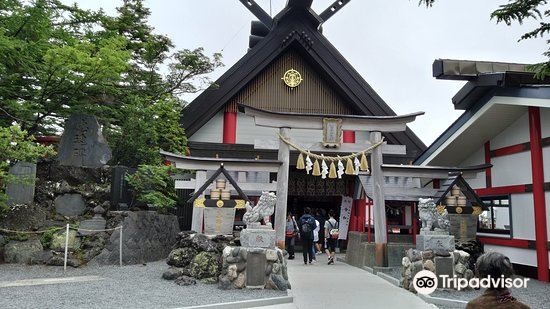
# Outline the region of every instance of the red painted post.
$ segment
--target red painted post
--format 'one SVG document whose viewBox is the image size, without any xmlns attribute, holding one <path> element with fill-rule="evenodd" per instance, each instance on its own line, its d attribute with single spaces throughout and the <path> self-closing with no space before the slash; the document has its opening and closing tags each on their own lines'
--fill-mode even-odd
<svg viewBox="0 0 550 309">
<path fill-rule="evenodd" d="M 490 164 L 491 162 L 491 158 L 490 141 L 488 141 L 484 143 L 484 152 L 485 162 L 486 164 Z M 486 183 L 486 188 L 488 188 L 492 187 L 492 177 L 491 168 L 487 168 L 485 169 Z"/>
<path fill-rule="evenodd" d="M 355 131 L 345 130 L 343 132 L 343 143 L 355 143 Z"/>
<path fill-rule="evenodd" d="M 237 112 L 225 111 L 224 115 L 223 132 L 223 143 L 226 144 L 235 144 L 236 142 L 237 119 Z"/>
<path fill-rule="evenodd" d="M 366 200 L 367 199 L 363 198 L 359 200 L 358 201 L 358 231 L 363 233 L 364 231 L 365 233 L 365 229 L 366 209 Z"/>
<path fill-rule="evenodd" d="M 373 201 L 369 200 L 367 206 L 368 204 L 368 207 L 367 212 L 368 210 L 367 216 L 368 220 L 367 218 L 368 223 L 367 227 L 367 231 L 368 237 L 367 235 L 368 241 L 370 244 L 371 242 L 371 210 L 372 202 Z"/>
<path fill-rule="evenodd" d="M 545 198 L 544 185 L 543 158 L 542 154 L 541 135 L 540 108 L 536 107 L 529 107 L 528 111 L 529 117 L 529 126 L 531 150 L 531 162 L 532 170 L 533 192 L 536 242 L 535 243 L 537 258 L 538 280 L 546 282 L 549 282 L 549 270 L 548 245 Z"/>
</svg>

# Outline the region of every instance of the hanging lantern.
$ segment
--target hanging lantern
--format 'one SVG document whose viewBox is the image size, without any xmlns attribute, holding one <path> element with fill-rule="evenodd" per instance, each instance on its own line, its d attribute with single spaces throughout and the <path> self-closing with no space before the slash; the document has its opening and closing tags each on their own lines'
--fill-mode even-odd
<svg viewBox="0 0 550 309">
<path fill-rule="evenodd" d="M 362 153 L 360 163 L 360 167 L 361 171 L 367 171 L 368 173 L 369 168 L 367 159 L 365 153 Z"/>
<path fill-rule="evenodd" d="M 346 167 L 345 174 L 349 175 L 353 175 L 355 174 L 355 170 L 351 158 L 348 158 L 347 161 Z"/>
<path fill-rule="evenodd" d="M 319 176 L 321 175 L 320 166 L 318 160 L 315 160 L 314 164 L 313 165 L 313 170 L 312 175 L 315 176 Z"/>
<path fill-rule="evenodd" d="M 297 160 L 296 167 L 296 168 L 300 170 L 305 169 L 305 165 L 303 155 L 300 151 L 300 153 Z"/>
<path fill-rule="evenodd" d="M 330 165 L 329 175 L 329 179 L 330 178 L 332 179 L 337 178 L 336 169 L 336 167 L 333 160 Z"/>
</svg>

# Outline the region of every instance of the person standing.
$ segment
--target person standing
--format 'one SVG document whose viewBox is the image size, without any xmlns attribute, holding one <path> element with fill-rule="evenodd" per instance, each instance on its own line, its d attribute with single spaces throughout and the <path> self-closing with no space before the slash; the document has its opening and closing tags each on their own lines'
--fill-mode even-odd
<svg viewBox="0 0 550 309">
<path fill-rule="evenodd" d="M 315 221 L 315 228 L 313 231 L 313 240 L 312 245 L 310 249 L 310 256 L 312 256 L 312 260 L 310 262 L 314 264 L 315 262 L 316 264 L 316 245 L 319 240 L 319 236 L 320 224 L 318 220 L 316 218 Z"/>
<path fill-rule="evenodd" d="M 304 263 L 306 266 L 309 260 L 310 265 L 313 260 L 313 256 L 311 253 L 311 248 L 313 245 L 313 240 L 314 238 L 313 231 L 315 228 L 315 219 L 311 214 L 311 210 L 308 206 L 304 210 L 304 214 L 299 220 L 299 226 L 303 249 L 303 255 Z"/>
<path fill-rule="evenodd" d="M 298 225 L 293 215 L 289 212 L 287 215 L 286 227 L 285 236 L 285 243 L 286 249 L 289 255 L 288 259 L 290 260 L 294 259 L 295 255 L 295 251 L 294 249 L 295 243 L 295 239 L 297 235 L 298 231 Z"/>
<path fill-rule="evenodd" d="M 325 217 L 323 213 L 325 211 L 321 209 L 317 209 L 315 219 L 319 222 L 319 226 L 318 239 L 317 239 L 315 244 L 314 244 L 316 248 L 317 254 L 321 254 L 324 250 L 325 244 L 324 246 L 325 240 Z"/>
<path fill-rule="evenodd" d="M 325 223 L 326 238 L 327 242 L 327 247 L 326 251 L 328 259 L 328 265 L 334 264 L 335 254 L 335 250 L 339 234 L 339 226 L 338 222 L 334 217 L 335 215 L 333 210 L 329 210 L 329 219 Z"/>
</svg>

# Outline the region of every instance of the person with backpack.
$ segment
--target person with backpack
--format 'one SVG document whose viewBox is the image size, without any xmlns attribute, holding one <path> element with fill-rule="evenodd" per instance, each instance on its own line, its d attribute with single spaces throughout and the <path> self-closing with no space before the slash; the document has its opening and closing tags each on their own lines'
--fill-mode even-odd
<svg viewBox="0 0 550 309">
<path fill-rule="evenodd" d="M 311 210 L 308 206 L 304 210 L 304 214 L 299 220 L 299 224 L 300 234 L 302 242 L 304 264 L 307 265 L 309 260 L 310 265 L 315 257 L 311 254 L 311 249 L 313 246 L 313 241 L 314 237 L 313 232 L 315 228 L 315 218 L 311 214 Z"/>
<path fill-rule="evenodd" d="M 288 259 L 290 260 L 294 259 L 295 252 L 294 247 L 295 243 L 295 239 L 298 233 L 298 225 L 293 215 L 289 212 L 287 216 L 285 238 L 286 249 L 289 255 Z"/>
<path fill-rule="evenodd" d="M 339 226 L 338 221 L 334 218 L 335 214 L 333 210 L 329 210 L 329 219 L 325 223 L 325 227 L 327 243 L 327 247 L 326 251 L 328 259 L 328 265 L 334 264 L 335 256 L 335 250 L 338 239 L 339 233 Z"/>
</svg>

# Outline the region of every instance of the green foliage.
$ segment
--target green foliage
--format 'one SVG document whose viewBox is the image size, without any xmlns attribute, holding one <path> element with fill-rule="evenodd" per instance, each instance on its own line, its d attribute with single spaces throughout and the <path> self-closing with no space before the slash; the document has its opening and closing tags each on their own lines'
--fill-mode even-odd
<svg viewBox="0 0 550 309">
<path fill-rule="evenodd" d="M 56 227 L 51 227 L 44 232 L 41 237 L 40 240 L 41 243 L 44 248 L 50 248 L 53 237 L 55 233 L 64 228 Z"/>
<path fill-rule="evenodd" d="M 531 39 L 533 38 L 542 37 L 550 32 L 550 9 L 546 8 L 548 0 L 509 0 L 509 3 L 500 6 L 490 15 L 491 19 L 496 19 L 497 23 L 503 22 L 509 26 L 516 22 L 522 24 L 525 20 L 532 19 L 540 21 L 537 28 L 522 35 L 519 40 Z M 530 66 L 530 69 L 536 72 L 536 76 L 541 79 L 546 76 L 550 75 L 550 49 L 542 54 L 549 58 L 549 61 Z M 420 0 L 419 5 L 425 4 L 428 7 L 432 6 L 435 0 Z M 550 45 L 550 40 L 546 42 Z"/>
<path fill-rule="evenodd" d="M 34 179 L 25 179 L 8 174 L 11 165 L 19 161 L 35 162 L 39 158 L 53 155 L 55 151 L 50 147 L 46 147 L 35 143 L 33 137 L 28 137 L 25 131 L 21 130 L 18 126 L 2 127 L 0 125 L 0 218 L 8 210 L 7 199 L 5 192 L 5 185 L 9 183 L 20 182 L 34 182 Z"/>
<path fill-rule="evenodd" d="M 18 241 L 26 241 L 29 239 L 29 235 L 24 233 L 14 233 L 16 234 L 12 234 L 6 237 L 5 238 L 5 243 L 7 243 L 13 240 Z"/>
<path fill-rule="evenodd" d="M 129 175 L 125 177 L 132 189 L 136 200 L 153 206 L 159 211 L 164 212 L 168 208 L 175 207 L 178 199 L 175 190 L 174 181 L 170 175 L 175 170 L 170 166 L 162 166 L 140 165 L 136 173 Z"/>
<path fill-rule="evenodd" d="M 136 167 L 140 164 L 158 164 L 161 159 L 158 149 L 183 153 L 186 145 L 185 135 L 179 123 L 180 112 L 185 103 L 180 97 L 184 93 L 199 91 L 210 85 L 210 80 L 203 75 L 222 65 L 220 54 L 214 54 L 211 58 L 205 55 L 202 48 L 175 50 L 172 41 L 167 36 L 156 34 L 148 23 L 150 12 L 144 5 L 142 0 L 124 0 L 115 16 L 108 16 L 102 11 L 83 10 L 76 5 L 69 6 L 58 0 L 10 0 L 0 3 L 0 105 L 0 127 L 5 127 L 17 122 L 28 135 L 54 134 L 71 113 L 79 112 L 96 115 L 104 126 L 109 142 L 114 154 L 112 163 Z"/>
</svg>

